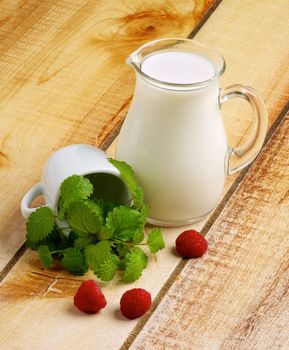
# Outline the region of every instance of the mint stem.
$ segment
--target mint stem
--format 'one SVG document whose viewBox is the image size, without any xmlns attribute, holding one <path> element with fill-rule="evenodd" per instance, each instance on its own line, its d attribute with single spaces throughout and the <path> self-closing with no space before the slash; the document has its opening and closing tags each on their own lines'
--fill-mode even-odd
<svg viewBox="0 0 289 350">
<path fill-rule="evenodd" d="M 68 229 L 71 230 L 69 226 L 65 227 L 60 227 L 56 225 L 56 230 L 61 232 L 62 234 L 63 232 L 63 231 Z"/>
<path fill-rule="evenodd" d="M 139 246 L 145 246 L 148 244 L 146 243 L 142 243 L 136 244 L 132 242 L 123 241 L 118 239 L 110 239 L 111 242 L 114 243 L 118 244 L 121 243 L 126 245 L 130 247 Z"/>
<path fill-rule="evenodd" d="M 53 254 L 61 252 L 63 252 L 63 250 L 54 250 L 56 251 L 52 251 L 49 253 Z"/>
</svg>

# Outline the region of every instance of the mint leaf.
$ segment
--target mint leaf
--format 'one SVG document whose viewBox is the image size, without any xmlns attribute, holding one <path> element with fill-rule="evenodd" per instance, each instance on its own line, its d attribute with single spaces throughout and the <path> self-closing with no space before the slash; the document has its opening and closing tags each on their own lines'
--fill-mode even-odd
<svg viewBox="0 0 289 350">
<path fill-rule="evenodd" d="M 140 186 L 135 189 L 136 190 L 132 193 L 133 197 L 133 202 L 134 206 L 138 209 L 141 209 L 144 204 L 144 197 L 142 188 Z"/>
<path fill-rule="evenodd" d="M 94 245 L 90 245 L 85 248 L 85 253 L 84 251 L 86 261 L 88 265 L 92 270 L 96 270 L 96 268 L 106 261 L 106 260 L 111 254 L 111 243 L 108 241 L 102 241 Z"/>
<path fill-rule="evenodd" d="M 69 205 L 73 202 L 87 199 L 93 192 L 93 186 L 88 179 L 82 176 L 76 175 L 72 175 L 63 181 L 60 187 L 60 199 L 59 204 L 60 208 L 59 213 L 61 217 L 64 216 L 64 209 L 67 209 Z"/>
<path fill-rule="evenodd" d="M 91 233 L 95 234 L 99 232 L 103 224 L 102 210 L 97 204 L 89 200 L 83 201 L 79 200 L 70 204 L 67 211 L 67 220 L 71 229 L 77 232 L 81 232 L 86 234 Z"/>
<path fill-rule="evenodd" d="M 110 158 L 109 159 L 110 163 L 114 165 L 119 171 L 122 179 L 128 188 L 133 198 L 133 203 L 136 208 L 140 209 L 144 204 L 143 192 L 141 187 L 137 184 L 134 173 L 133 169 L 126 162 L 117 160 Z"/>
<path fill-rule="evenodd" d="M 112 254 L 110 254 L 103 263 L 95 268 L 94 272 L 96 276 L 100 279 L 104 281 L 108 281 L 112 280 L 115 275 L 117 270 L 118 270 L 119 260 L 119 259 L 116 255 Z"/>
<path fill-rule="evenodd" d="M 124 270 L 125 268 L 126 262 L 125 258 L 127 254 L 131 252 L 131 249 L 129 244 L 118 242 L 118 243 L 113 245 L 113 251 L 115 251 L 117 255 L 120 259 L 118 267 L 120 270 Z"/>
<path fill-rule="evenodd" d="M 117 251 L 117 255 L 121 258 L 124 258 L 131 250 L 128 245 L 128 244 L 120 242 L 120 243 L 114 245 L 116 246 L 114 246 L 116 253 Z"/>
<path fill-rule="evenodd" d="M 85 236 L 78 237 L 74 242 L 74 247 L 81 250 L 82 249 L 86 248 L 89 245 L 95 242 L 95 236 L 93 235 L 83 235 Z"/>
<path fill-rule="evenodd" d="M 165 248 L 165 243 L 162 236 L 162 232 L 160 228 L 155 228 L 150 231 L 147 242 L 148 247 L 151 252 L 151 253 L 155 254 L 156 252 Z"/>
<path fill-rule="evenodd" d="M 79 250 L 75 248 L 68 248 L 63 251 L 64 256 L 61 262 L 62 266 L 70 273 L 76 275 L 82 275 L 88 271 L 88 266 L 86 263 L 83 253 Z"/>
<path fill-rule="evenodd" d="M 97 235 L 97 239 L 101 241 L 106 240 L 112 237 L 112 231 L 110 230 L 105 226 L 103 226 L 100 231 L 99 231 Z"/>
<path fill-rule="evenodd" d="M 142 215 L 142 219 L 144 223 L 145 223 L 148 216 L 148 213 L 149 209 L 148 205 L 144 204 L 141 209 L 140 211 Z"/>
<path fill-rule="evenodd" d="M 85 248 L 85 255 L 86 261 L 91 269 L 93 270 L 97 277 L 104 281 L 108 281 L 112 279 L 118 269 L 119 259 L 117 256 L 111 253 L 111 243 L 108 241 L 102 241 L 94 245 L 90 245 Z"/>
<path fill-rule="evenodd" d="M 126 162 L 117 160 L 116 159 L 108 158 L 108 159 L 112 165 L 114 165 L 119 171 L 123 180 L 126 184 L 132 193 L 133 192 L 134 192 L 138 186 L 136 182 L 134 173 L 132 168 Z"/>
<path fill-rule="evenodd" d="M 146 255 L 142 249 L 138 247 L 136 247 L 131 250 L 131 252 L 126 255 L 125 262 L 125 267 L 124 274 L 122 280 L 125 282 L 133 282 L 138 279 L 139 279 L 141 275 L 143 270 L 147 265 L 147 261 L 148 259 Z"/>
<path fill-rule="evenodd" d="M 63 221 L 65 218 L 66 208 L 63 206 L 65 205 L 63 200 L 61 196 L 60 196 L 58 204 L 58 210 L 57 214 L 58 218 L 59 221 Z"/>
<path fill-rule="evenodd" d="M 134 231 L 134 235 L 132 241 L 134 244 L 138 244 L 142 242 L 144 238 L 144 230 L 143 226 L 139 229 Z"/>
<path fill-rule="evenodd" d="M 102 209 L 103 215 L 103 216 L 105 219 L 109 212 L 113 210 L 113 208 L 119 206 L 119 204 L 112 203 L 110 202 L 106 202 L 102 199 L 98 198 L 93 198 L 94 202 L 98 204 Z"/>
<path fill-rule="evenodd" d="M 49 236 L 42 240 L 36 242 L 32 242 L 28 236 L 27 234 L 25 245 L 26 243 L 26 246 L 35 251 L 37 251 L 40 246 L 45 245 L 49 248 L 50 252 L 51 251 L 57 250 L 57 247 L 61 239 L 60 236 L 59 232 L 54 228 L 52 232 L 49 235 Z"/>
<path fill-rule="evenodd" d="M 43 266 L 47 268 L 51 266 L 53 262 L 53 259 L 49 250 L 48 246 L 44 245 L 43 245 L 39 247 L 37 251 L 38 251 L 38 255 Z"/>
<path fill-rule="evenodd" d="M 50 208 L 46 207 L 41 207 L 34 212 L 29 216 L 28 221 L 26 225 L 27 235 L 27 240 L 34 243 L 42 240 L 46 238 L 50 235 L 53 230 L 55 224 L 54 220 L 54 216 L 53 213 Z"/>
<path fill-rule="evenodd" d="M 28 236 L 27 234 L 26 236 L 26 243 L 25 241 L 26 247 L 27 247 L 31 249 L 32 250 L 36 251 L 38 248 L 38 247 L 42 245 L 43 241 L 40 241 L 36 243 L 31 241 L 29 237 Z M 45 239 L 44 242 L 45 244 Z"/>
<path fill-rule="evenodd" d="M 119 265 L 118 266 L 119 270 L 125 270 L 126 265 L 125 261 L 126 260 L 122 258 L 121 260 L 120 258 Z"/>
<path fill-rule="evenodd" d="M 133 241 L 135 236 L 139 234 L 139 230 L 143 229 L 144 225 L 143 220 L 141 213 L 134 209 L 124 206 L 120 206 L 113 209 L 108 215 L 106 222 L 106 227 L 108 231 L 111 235 L 114 238 L 125 241 Z"/>
</svg>

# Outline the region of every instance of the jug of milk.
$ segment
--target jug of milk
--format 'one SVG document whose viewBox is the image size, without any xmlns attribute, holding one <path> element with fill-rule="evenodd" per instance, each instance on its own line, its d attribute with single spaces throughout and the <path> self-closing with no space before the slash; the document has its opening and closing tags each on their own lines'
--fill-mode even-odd
<svg viewBox="0 0 289 350">
<path fill-rule="evenodd" d="M 170 39 L 157 40 L 147 43 L 131 54 L 127 61 L 136 71 L 136 83 L 134 96 L 128 113 L 120 132 L 116 150 L 116 158 L 125 161 L 131 165 L 135 172 L 136 177 L 144 191 L 145 200 L 149 205 L 149 222 L 160 226 L 182 226 L 201 220 L 215 208 L 222 195 L 226 176 L 238 171 L 254 160 L 261 148 L 267 131 L 268 119 L 264 103 L 258 93 L 250 87 L 235 85 L 222 89 L 218 86 L 220 78 L 225 69 L 225 61 L 219 52 L 189 39 Z M 251 104 L 254 113 L 255 123 L 247 143 L 237 147 L 228 146 L 220 111 L 222 104 L 232 98 L 242 97 Z"/>
</svg>

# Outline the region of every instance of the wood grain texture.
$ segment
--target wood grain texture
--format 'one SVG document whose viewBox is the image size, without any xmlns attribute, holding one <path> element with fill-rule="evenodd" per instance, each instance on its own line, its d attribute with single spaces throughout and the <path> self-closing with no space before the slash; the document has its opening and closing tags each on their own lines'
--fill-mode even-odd
<svg viewBox="0 0 289 350">
<path fill-rule="evenodd" d="M 190 260 L 130 349 L 167 349 L 195 350 L 200 349 L 288 349 L 289 345 L 288 329 L 289 319 L 289 228 L 288 223 L 289 201 L 289 115 L 288 115 L 242 183 L 206 236 L 209 242 L 209 250 L 203 258 L 198 260 Z"/>
<path fill-rule="evenodd" d="M 137 0 L 132 2 L 123 0 L 98 1 L 34 0 L 5 0 L 0 3 L 0 182 L 1 187 L 0 202 L 1 217 L 0 222 L 0 270 L 6 265 L 24 241 L 24 222 L 20 215 L 19 204 L 23 195 L 35 182 L 39 181 L 42 166 L 52 151 L 71 143 L 87 143 L 105 147 L 110 141 L 125 116 L 132 96 L 134 80 L 132 71 L 124 64 L 125 58 L 141 44 L 152 39 L 167 36 L 187 36 L 195 26 L 214 0 L 179 1 L 151 0 Z"/>
</svg>

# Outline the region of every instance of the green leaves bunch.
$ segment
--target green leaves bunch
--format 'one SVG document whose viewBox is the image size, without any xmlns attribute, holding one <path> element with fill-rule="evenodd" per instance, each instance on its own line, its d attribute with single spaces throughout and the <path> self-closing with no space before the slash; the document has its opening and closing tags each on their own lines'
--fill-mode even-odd
<svg viewBox="0 0 289 350">
<path fill-rule="evenodd" d="M 90 268 L 100 280 L 107 281 L 112 280 L 118 270 L 122 270 L 122 281 L 129 283 L 139 279 L 148 262 L 148 256 L 141 247 L 145 244 L 153 255 L 165 247 L 165 245 L 160 228 L 155 228 L 150 231 L 145 242 L 144 228 L 147 216 L 148 208 L 144 202 L 142 189 L 136 182 L 133 171 L 129 165 L 124 162 L 110 159 L 111 163 L 119 170 L 123 181 L 126 185 L 132 197 L 130 203 L 122 204 L 109 203 L 93 197 L 94 185 L 84 176 L 73 175 L 64 180 L 60 188 L 60 197 L 57 217 L 48 207 L 41 207 L 31 214 L 26 224 L 27 236 L 26 245 L 37 252 L 44 267 L 48 268 L 53 265 L 54 260 L 60 260 L 61 266 L 73 275 L 84 275 Z"/>
</svg>

